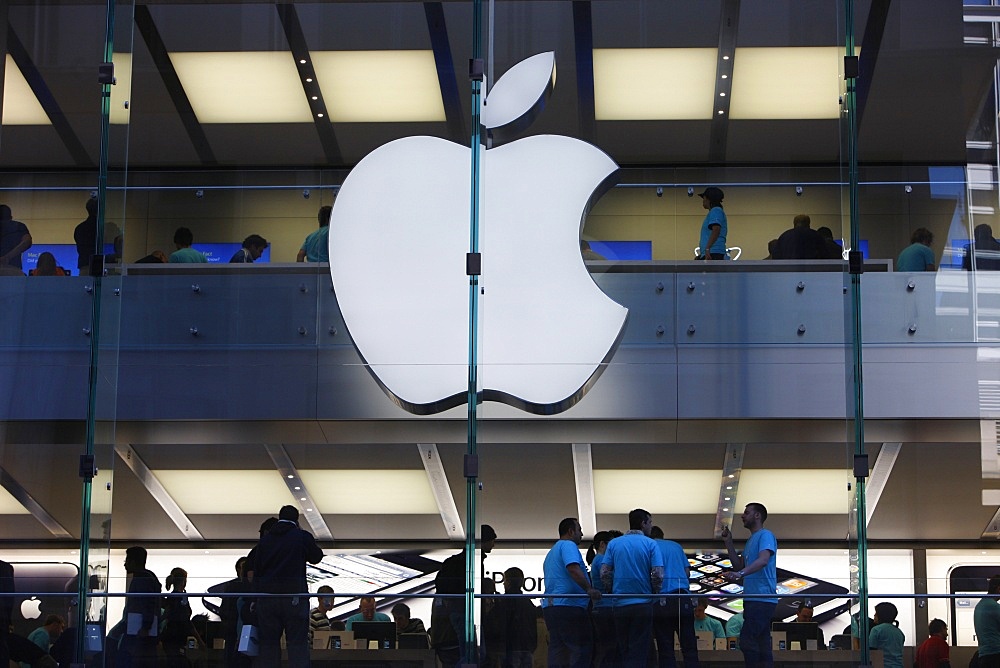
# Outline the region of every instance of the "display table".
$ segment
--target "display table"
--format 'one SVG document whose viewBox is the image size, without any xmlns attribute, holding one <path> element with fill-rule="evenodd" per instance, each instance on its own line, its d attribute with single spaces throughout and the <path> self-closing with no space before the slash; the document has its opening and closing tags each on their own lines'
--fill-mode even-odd
<svg viewBox="0 0 1000 668">
<path fill-rule="evenodd" d="M 436 668 L 435 650 L 407 649 L 379 650 L 355 649 L 325 650 L 312 649 L 310 656 L 310 661 L 313 668 L 323 668 L 327 667 L 350 668 L 354 666 L 361 668 L 377 668 L 384 666 L 395 668 Z M 212 668 L 216 666 L 221 667 L 225 665 L 223 650 L 190 649 L 185 654 L 195 667 Z M 287 657 L 283 650 L 282 665 L 286 665 Z"/>
</svg>

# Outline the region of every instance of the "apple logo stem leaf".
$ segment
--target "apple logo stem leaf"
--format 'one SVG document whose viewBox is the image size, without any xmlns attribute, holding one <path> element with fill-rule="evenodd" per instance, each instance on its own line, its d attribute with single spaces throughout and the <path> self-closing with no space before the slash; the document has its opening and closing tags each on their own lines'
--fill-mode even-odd
<svg viewBox="0 0 1000 668">
<path fill-rule="evenodd" d="M 554 89 L 556 78 L 555 53 L 550 51 L 534 55 L 516 64 L 496 81 L 483 102 L 480 120 L 485 131 L 482 136 L 489 141 L 488 146 L 495 147 L 512 141 L 531 125 L 543 110 Z"/>
<path fill-rule="evenodd" d="M 477 399 L 501 402 L 535 414 L 550 415 L 567 410 L 586 394 L 610 362 L 621 340 L 629 311 L 608 297 L 592 280 L 580 252 L 579 237 L 587 209 L 613 182 L 619 167 L 607 154 L 585 142 L 565 136 L 536 135 L 484 150 L 479 181 L 482 268 L 478 314 Z M 469 208 L 470 148 L 435 137 L 415 136 L 391 141 L 366 155 L 345 179 L 332 210 L 329 235 L 330 267 L 334 290 L 349 334 L 365 366 L 388 397 L 406 411 L 422 415 L 437 413 L 466 403 L 468 386 L 469 279 L 464 268 L 470 245 Z M 536 84 L 519 93 L 498 81 L 493 93 L 514 97 L 512 107 L 529 114 L 555 76 L 550 54 L 540 54 L 531 66 L 509 81 L 525 80 Z M 490 120 L 514 127 L 506 115 Z"/>
</svg>

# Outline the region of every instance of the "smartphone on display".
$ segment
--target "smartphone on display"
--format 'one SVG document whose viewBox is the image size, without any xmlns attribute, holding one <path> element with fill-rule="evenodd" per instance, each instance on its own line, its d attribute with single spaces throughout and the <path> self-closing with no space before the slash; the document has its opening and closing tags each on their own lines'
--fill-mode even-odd
<svg viewBox="0 0 1000 668">
<path fill-rule="evenodd" d="M 773 619 L 787 621 L 795 618 L 799 604 L 808 600 L 814 606 L 814 621 L 821 622 L 849 610 L 850 599 L 826 598 L 830 595 L 845 595 L 849 593 L 846 588 L 820 579 L 777 568 L 777 592 L 779 600 Z M 731 582 L 724 577 L 725 573 L 733 571 L 733 564 L 724 553 L 704 553 L 688 554 L 690 569 L 689 579 L 691 593 L 708 596 L 710 613 L 724 621 L 743 611 L 742 586 L 740 582 Z"/>
<path fill-rule="evenodd" d="M 42 625 L 47 615 L 56 614 L 66 619 L 70 613 L 71 604 L 76 598 L 77 580 L 79 569 L 76 564 L 59 562 L 10 562 L 14 572 L 14 588 L 15 594 L 11 617 L 12 629 L 15 634 L 25 637 Z M 40 596 L 36 594 L 66 594 L 63 596 Z"/>
<path fill-rule="evenodd" d="M 357 612 L 357 597 L 341 598 L 341 594 L 369 594 L 379 596 L 405 594 L 417 594 L 429 591 L 434 587 L 434 574 L 441 568 L 441 562 L 415 553 L 386 553 L 377 555 L 347 554 L 325 556 L 317 565 L 307 564 L 306 575 L 308 589 L 314 593 L 320 586 L 328 585 L 335 590 L 336 603 L 329 616 L 334 617 Z M 389 604 L 395 604 L 399 599 L 394 599 Z"/>
<path fill-rule="evenodd" d="M 949 592 L 958 596 L 950 599 L 951 620 L 950 624 L 951 640 L 953 645 L 977 645 L 973 619 L 975 607 L 987 590 L 987 583 L 990 577 L 1000 574 L 1000 566 L 982 565 L 954 565 L 948 573 L 949 585 Z"/>
</svg>

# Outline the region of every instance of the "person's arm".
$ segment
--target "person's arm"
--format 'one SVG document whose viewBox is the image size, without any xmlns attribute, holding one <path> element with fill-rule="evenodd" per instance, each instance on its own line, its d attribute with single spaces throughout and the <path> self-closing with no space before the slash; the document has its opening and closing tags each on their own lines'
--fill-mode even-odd
<svg viewBox="0 0 1000 668">
<path fill-rule="evenodd" d="M 761 570 L 769 563 L 772 552 L 768 548 L 760 551 L 754 561 L 740 569 L 738 574 L 740 578 Z"/>
<path fill-rule="evenodd" d="M 0 264 L 7 264 L 9 260 L 19 255 L 32 246 L 32 238 L 30 233 L 25 233 L 22 237 L 21 242 L 6 254 L 0 257 Z"/>
<path fill-rule="evenodd" d="M 710 260 L 711 248 L 720 235 L 721 227 L 718 223 L 709 225 L 710 233 L 709 238 L 706 244 L 706 247 L 702 249 L 703 258 L 706 260 Z"/>
<path fill-rule="evenodd" d="M 594 601 L 600 600 L 601 596 L 601 592 L 592 586 L 585 573 L 578 563 L 569 563 L 566 567 L 571 579 L 579 585 L 590 597 Z"/>
<path fill-rule="evenodd" d="M 296 258 L 296 262 L 305 262 L 306 256 L 306 252 L 304 248 L 303 248 L 298 251 Z"/>
<path fill-rule="evenodd" d="M 744 562 L 741 555 L 736 551 L 731 532 L 728 526 L 724 526 L 722 530 L 721 535 L 725 543 L 728 553 L 729 558 L 735 570 L 742 568 Z"/>
<path fill-rule="evenodd" d="M 600 577 L 604 586 L 609 592 L 613 591 L 613 567 L 606 559 L 601 567 Z"/>
</svg>

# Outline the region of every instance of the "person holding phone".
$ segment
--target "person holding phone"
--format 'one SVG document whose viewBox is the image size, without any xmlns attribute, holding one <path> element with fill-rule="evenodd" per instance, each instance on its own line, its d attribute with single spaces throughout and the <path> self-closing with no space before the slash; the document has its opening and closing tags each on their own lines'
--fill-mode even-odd
<svg viewBox="0 0 1000 668">
<path fill-rule="evenodd" d="M 744 655 L 745 665 L 749 668 L 773 666 L 773 655 L 771 647 L 770 630 L 771 619 L 778 603 L 777 595 L 776 564 L 777 543 L 775 535 L 763 526 L 768 514 L 764 505 L 756 502 L 747 504 L 741 518 L 743 526 L 751 532 L 742 555 L 737 553 L 729 527 L 723 527 L 721 534 L 735 570 L 724 573 L 724 577 L 733 582 L 743 580 L 744 594 L 749 596 L 757 595 L 761 597 L 749 597 L 744 600 L 744 621 L 739 638 L 740 648 Z"/>
</svg>

